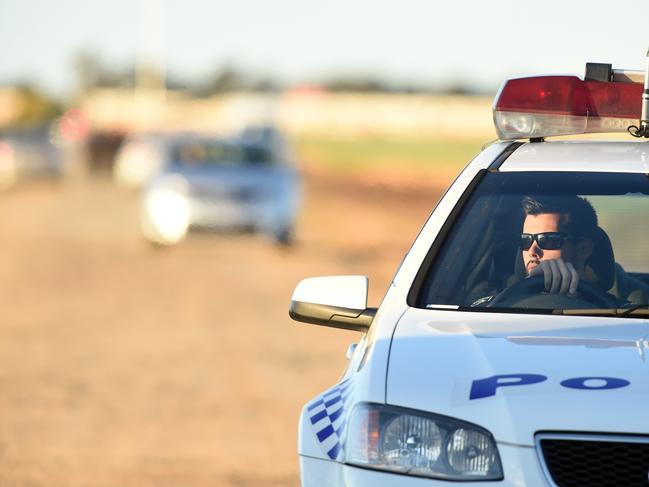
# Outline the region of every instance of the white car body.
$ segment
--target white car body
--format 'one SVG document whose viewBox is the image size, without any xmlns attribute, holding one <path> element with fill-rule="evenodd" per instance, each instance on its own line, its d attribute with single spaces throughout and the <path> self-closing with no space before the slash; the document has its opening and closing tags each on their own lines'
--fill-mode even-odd
<svg viewBox="0 0 649 487">
<path fill-rule="evenodd" d="M 458 485 L 453 481 L 396 473 L 351 465 L 345 459 L 349 415 L 356 405 L 366 403 L 395 406 L 454 418 L 478 425 L 493 434 L 502 463 L 502 478 L 494 483 L 503 486 L 555 486 L 538 444 L 543 434 L 584 435 L 632 436 L 633 441 L 649 441 L 649 362 L 644 358 L 649 346 L 649 322 L 642 318 L 563 316 L 515 313 L 482 313 L 444 309 L 422 309 L 409 305 L 408 295 L 425 258 L 445 224 L 480 171 L 534 171 L 617 172 L 649 174 L 649 144 L 643 142 L 555 141 L 513 145 L 509 142 L 497 142 L 487 147 L 465 168 L 440 201 L 401 264 L 367 332 L 357 346 L 339 383 L 307 403 L 300 416 L 298 449 L 303 487 L 340 486 L 363 487 Z M 461 481 L 466 486 L 489 486 L 489 481 Z"/>
</svg>

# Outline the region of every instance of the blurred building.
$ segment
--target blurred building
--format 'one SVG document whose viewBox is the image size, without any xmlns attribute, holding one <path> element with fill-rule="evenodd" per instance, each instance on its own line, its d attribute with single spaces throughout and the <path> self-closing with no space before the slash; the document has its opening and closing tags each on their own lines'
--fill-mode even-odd
<svg viewBox="0 0 649 487">
<path fill-rule="evenodd" d="M 494 136 L 491 109 L 492 99 L 487 97 L 410 94 L 328 92 L 320 89 L 303 87 L 277 94 L 237 92 L 204 98 L 195 98 L 180 91 L 168 91 L 120 89 L 96 89 L 88 92 L 80 101 L 79 106 L 89 118 L 95 131 L 153 131 L 184 130 L 229 133 L 250 124 L 273 123 L 290 135 L 329 134 L 354 136 L 363 135 L 391 135 L 425 137 L 474 137 L 490 138 Z"/>
</svg>

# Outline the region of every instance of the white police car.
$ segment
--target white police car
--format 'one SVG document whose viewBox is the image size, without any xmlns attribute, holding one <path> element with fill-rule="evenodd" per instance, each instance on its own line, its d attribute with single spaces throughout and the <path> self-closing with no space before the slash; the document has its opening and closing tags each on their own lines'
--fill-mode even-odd
<svg viewBox="0 0 649 487">
<path fill-rule="evenodd" d="M 341 381 L 305 405 L 300 418 L 299 447 L 302 486 L 382 486 L 484 485 L 489 482 L 506 486 L 645 486 L 649 484 L 649 279 L 649 144 L 644 141 L 545 141 L 545 136 L 630 130 L 635 136 L 648 136 L 649 76 L 642 72 L 615 71 L 606 65 L 589 65 L 585 79 L 563 76 L 517 79 L 506 82 L 495 101 L 494 118 L 501 140 L 485 148 L 464 170 L 438 204 L 398 270 L 379 308 L 367 308 L 367 278 L 360 276 L 315 277 L 300 282 L 293 295 L 289 316 L 298 321 L 361 331 L 366 334 L 352 353 Z"/>
</svg>

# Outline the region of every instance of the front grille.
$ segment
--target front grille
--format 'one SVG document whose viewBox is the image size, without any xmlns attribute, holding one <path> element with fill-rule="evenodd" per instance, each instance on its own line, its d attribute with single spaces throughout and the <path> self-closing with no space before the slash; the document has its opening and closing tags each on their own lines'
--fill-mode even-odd
<svg viewBox="0 0 649 487">
<path fill-rule="evenodd" d="M 558 487 L 649 487 L 649 438 L 599 436 L 590 438 L 585 436 L 570 438 L 557 435 L 548 435 L 549 437 L 542 437 L 539 442 L 543 458 L 549 474 Z"/>
<path fill-rule="evenodd" d="M 191 188 L 191 196 L 200 200 L 226 202 L 224 201 L 237 202 L 247 202 L 259 199 L 260 195 L 260 191 L 256 188 L 238 187 L 230 187 L 232 188 L 221 187 L 195 186 Z"/>
</svg>

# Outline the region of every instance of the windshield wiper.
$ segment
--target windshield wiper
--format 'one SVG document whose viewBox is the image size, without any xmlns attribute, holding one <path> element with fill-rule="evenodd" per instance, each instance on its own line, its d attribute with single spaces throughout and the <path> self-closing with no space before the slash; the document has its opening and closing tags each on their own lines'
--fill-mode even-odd
<svg viewBox="0 0 649 487">
<path fill-rule="evenodd" d="M 610 308 L 598 308 L 590 309 L 586 308 L 564 309 L 557 309 L 553 311 L 553 314 L 561 315 L 580 316 L 606 316 L 621 317 L 638 316 L 649 317 L 649 305 L 645 304 L 640 304 L 638 305 L 634 305 L 630 307 Z"/>
<path fill-rule="evenodd" d="M 633 314 L 648 315 L 649 315 L 649 305 L 645 304 L 638 304 L 627 308 L 624 308 L 624 311 L 620 313 L 620 316 L 625 316 Z M 640 311 L 640 314 L 635 312 Z"/>
<path fill-rule="evenodd" d="M 584 308 L 562 309 L 538 308 L 520 308 L 498 307 L 476 307 L 457 305 L 427 305 L 426 308 L 433 310 L 449 310 L 465 312 L 504 313 L 519 314 L 545 314 L 575 316 L 592 316 L 615 317 L 638 317 L 649 318 L 649 304 L 640 304 L 628 307 L 610 308 Z"/>
</svg>

